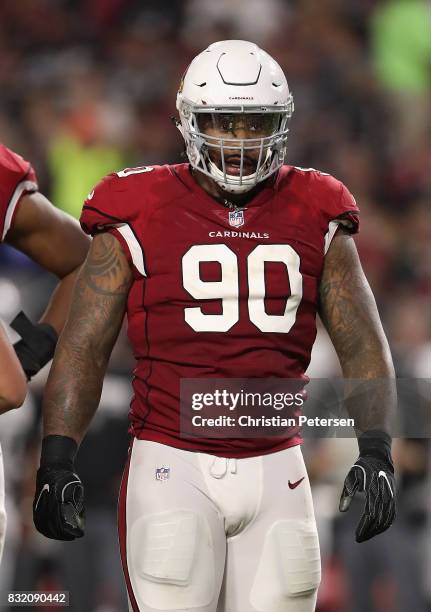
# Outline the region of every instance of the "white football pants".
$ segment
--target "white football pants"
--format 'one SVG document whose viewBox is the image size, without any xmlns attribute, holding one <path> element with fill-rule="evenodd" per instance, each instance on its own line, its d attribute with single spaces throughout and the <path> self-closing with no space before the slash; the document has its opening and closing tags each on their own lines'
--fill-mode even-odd
<svg viewBox="0 0 431 612">
<path fill-rule="evenodd" d="M 279 452 L 254 458 L 226 459 L 207 454 L 186 451 L 153 442 L 135 439 L 124 475 L 119 499 L 119 527 L 120 545 L 131 610 L 135 612 L 314 612 L 320 576 L 320 553 L 309 482 L 300 447 L 296 446 Z"/>
<path fill-rule="evenodd" d="M 1 446 L 0 447 L 0 565 L 1 562 L 4 545 L 6 529 L 6 521 L 5 498 L 4 477 L 3 460 Z"/>
</svg>

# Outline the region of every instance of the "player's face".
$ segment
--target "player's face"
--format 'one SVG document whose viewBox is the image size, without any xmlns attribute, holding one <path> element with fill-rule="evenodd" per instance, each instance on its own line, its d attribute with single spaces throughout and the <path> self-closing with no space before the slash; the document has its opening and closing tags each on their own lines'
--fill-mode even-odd
<svg viewBox="0 0 431 612">
<path fill-rule="evenodd" d="M 240 175 L 241 167 L 241 153 L 239 148 L 241 141 L 247 139 L 243 160 L 243 176 L 253 174 L 256 170 L 261 152 L 261 139 L 272 135 L 278 130 L 279 118 L 278 114 L 260 113 L 201 113 L 198 117 L 199 130 L 211 138 L 223 140 L 223 148 L 226 173 L 235 176 Z M 209 158 L 223 171 L 222 152 L 218 140 L 214 140 L 214 147 L 208 146 Z M 213 142 L 210 138 L 209 143 Z"/>
</svg>

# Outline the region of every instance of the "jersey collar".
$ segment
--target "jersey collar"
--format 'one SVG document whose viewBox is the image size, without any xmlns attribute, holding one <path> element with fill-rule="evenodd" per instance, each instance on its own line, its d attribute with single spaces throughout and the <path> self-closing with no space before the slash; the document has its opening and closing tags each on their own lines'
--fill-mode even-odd
<svg viewBox="0 0 431 612">
<path fill-rule="evenodd" d="M 191 172 L 191 166 L 187 163 L 170 166 L 171 171 L 176 178 L 195 196 L 207 202 L 212 207 L 216 206 L 223 208 L 223 204 L 208 194 L 194 178 Z M 278 185 L 278 173 L 271 177 L 267 180 L 267 184 L 252 198 L 244 205 L 243 209 L 259 206 L 263 204 L 274 195 Z"/>
</svg>

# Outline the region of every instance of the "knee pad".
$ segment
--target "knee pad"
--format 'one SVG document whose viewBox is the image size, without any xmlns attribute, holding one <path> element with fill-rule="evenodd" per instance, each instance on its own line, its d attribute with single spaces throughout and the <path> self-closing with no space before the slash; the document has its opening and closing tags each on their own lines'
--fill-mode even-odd
<svg viewBox="0 0 431 612">
<path fill-rule="evenodd" d="M 180 509 L 142 517 L 132 525 L 127 540 L 129 572 L 136 598 L 147 606 L 159 610 L 176 610 L 185 608 L 202 607 L 209 604 L 214 597 L 215 583 L 215 567 L 214 552 L 210 528 L 205 518 L 191 511 Z"/>
<path fill-rule="evenodd" d="M 314 612 L 317 591 L 321 578 L 320 552 L 317 531 L 314 519 L 297 520 L 281 520 L 272 525 L 265 539 L 260 560 L 250 596 L 252 603 L 257 610 L 264 612 L 271 610 L 283 612 L 288 612 L 292 609 L 296 612 Z"/>
</svg>

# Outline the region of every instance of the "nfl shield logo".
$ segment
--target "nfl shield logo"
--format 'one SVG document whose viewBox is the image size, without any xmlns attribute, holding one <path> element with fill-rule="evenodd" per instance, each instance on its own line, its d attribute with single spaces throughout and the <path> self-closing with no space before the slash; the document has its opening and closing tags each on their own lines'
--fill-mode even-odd
<svg viewBox="0 0 431 612">
<path fill-rule="evenodd" d="M 163 481 L 165 481 L 169 479 L 170 473 L 170 468 L 166 466 L 163 466 L 159 468 L 156 468 L 155 472 L 155 476 L 156 480 Z"/>
<path fill-rule="evenodd" d="M 229 224 L 234 227 L 239 227 L 243 225 L 244 223 L 244 211 L 242 210 L 237 210 L 233 211 L 229 211 Z"/>
</svg>

